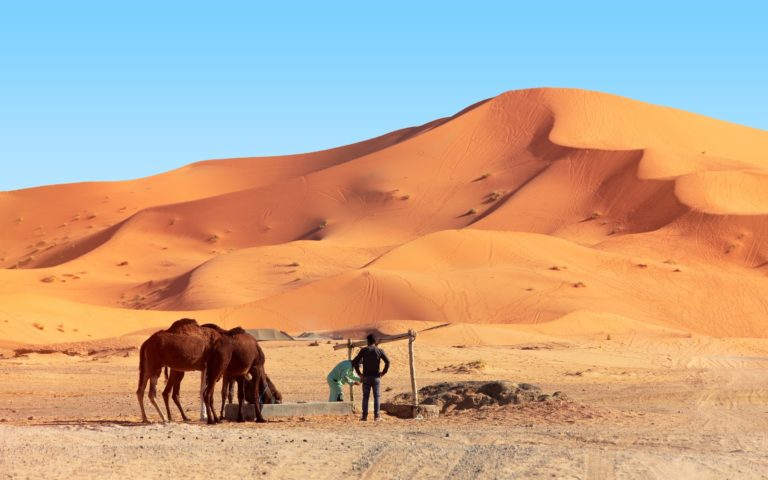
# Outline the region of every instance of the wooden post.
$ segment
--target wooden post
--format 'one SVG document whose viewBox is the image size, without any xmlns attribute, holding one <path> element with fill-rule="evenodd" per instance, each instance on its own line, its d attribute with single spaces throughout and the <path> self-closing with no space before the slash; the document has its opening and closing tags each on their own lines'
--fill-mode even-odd
<svg viewBox="0 0 768 480">
<path fill-rule="evenodd" d="M 348 351 L 348 360 L 350 360 L 351 362 L 352 356 L 352 352 L 353 348 L 351 339 L 348 338 L 348 345 L 347 343 Z M 350 383 L 349 387 L 350 395 L 350 400 L 353 404 L 353 409 L 354 407 L 354 385 Z"/>
<path fill-rule="evenodd" d="M 410 329 L 408 333 L 409 335 L 408 345 L 409 357 L 409 364 L 411 384 L 413 402 L 413 406 L 415 407 L 419 404 L 415 373 L 414 354 L 414 350 L 413 343 L 414 343 L 416 334 L 414 330 Z M 414 409 L 414 417 L 415 415 L 415 408 Z"/>
</svg>

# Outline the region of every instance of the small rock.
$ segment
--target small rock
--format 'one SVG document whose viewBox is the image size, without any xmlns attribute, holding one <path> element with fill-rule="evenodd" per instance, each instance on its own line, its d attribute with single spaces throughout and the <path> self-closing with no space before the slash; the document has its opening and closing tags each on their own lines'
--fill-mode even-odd
<svg viewBox="0 0 768 480">
<path fill-rule="evenodd" d="M 449 433 L 445 433 L 445 437 L 448 438 L 452 435 Z"/>
</svg>

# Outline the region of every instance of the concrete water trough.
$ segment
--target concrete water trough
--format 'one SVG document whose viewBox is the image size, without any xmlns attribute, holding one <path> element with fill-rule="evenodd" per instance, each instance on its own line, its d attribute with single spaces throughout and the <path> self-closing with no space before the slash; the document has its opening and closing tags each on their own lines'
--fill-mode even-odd
<svg viewBox="0 0 768 480">
<path fill-rule="evenodd" d="M 262 414 L 265 418 L 286 417 L 294 417 L 324 415 L 349 415 L 354 413 L 353 402 L 306 402 L 304 403 L 296 403 L 266 404 L 262 406 Z M 238 404 L 229 404 L 225 406 L 225 419 L 231 421 L 237 421 L 238 408 Z M 246 422 L 255 420 L 255 408 L 253 404 L 245 404 L 243 408 Z"/>
</svg>

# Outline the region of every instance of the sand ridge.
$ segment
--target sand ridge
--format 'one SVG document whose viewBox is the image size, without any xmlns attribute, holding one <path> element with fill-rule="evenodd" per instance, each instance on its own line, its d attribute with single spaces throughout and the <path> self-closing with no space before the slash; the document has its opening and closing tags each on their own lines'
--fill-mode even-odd
<svg viewBox="0 0 768 480">
<path fill-rule="evenodd" d="M 163 327 L 183 315 L 232 326 L 273 327 L 291 331 L 344 329 L 356 325 L 376 326 L 392 320 L 502 326 L 556 323 L 561 330 L 579 334 L 565 324 L 577 316 L 607 328 L 636 322 L 638 331 L 657 328 L 714 336 L 761 337 L 768 335 L 765 266 L 768 262 L 767 132 L 611 95 L 574 89 L 534 89 L 508 92 L 465 109 L 456 115 L 337 149 L 289 156 L 206 161 L 143 179 L 50 186 L 0 193 L 0 266 L 0 340 L 21 343 L 51 343 L 109 337 L 149 327 Z"/>
</svg>

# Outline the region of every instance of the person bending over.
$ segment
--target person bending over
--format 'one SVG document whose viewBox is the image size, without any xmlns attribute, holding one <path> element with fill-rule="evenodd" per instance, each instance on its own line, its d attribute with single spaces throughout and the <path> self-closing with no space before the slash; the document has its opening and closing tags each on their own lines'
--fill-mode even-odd
<svg viewBox="0 0 768 480">
<path fill-rule="evenodd" d="M 351 360 L 344 360 L 335 366 L 332 371 L 328 374 L 327 379 L 330 391 L 329 398 L 329 402 L 344 401 L 343 392 L 342 388 L 344 384 L 357 385 L 360 380 L 356 375 Z"/>
</svg>

